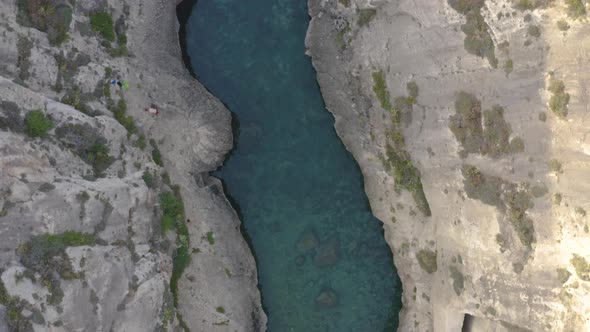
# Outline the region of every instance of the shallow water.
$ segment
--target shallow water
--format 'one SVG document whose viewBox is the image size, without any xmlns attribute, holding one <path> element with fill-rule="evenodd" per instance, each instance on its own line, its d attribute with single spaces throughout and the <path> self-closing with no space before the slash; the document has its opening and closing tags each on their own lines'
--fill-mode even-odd
<svg viewBox="0 0 590 332">
<path fill-rule="evenodd" d="M 231 196 L 239 206 L 244 230 L 249 238 L 257 259 L 263 303 L 269 318 L 268 331 L 312 331 L 393 331 L 397 325 L 397 315 L 401 307 L 400 296 L 401 289 L 389 248 L 383 239 L 382 224 L 371 215 L 363 187 L 360 170 L 333 130 L 333 117 L 326 111 L 310 60 L 304 53 L 304 39 L 309 19 L 305 0 L 199 0 L 195 6 L 186 26 L 187 51 L 197 78 L 233 112 L 239 123 L 235 149 L 217 175 L 223 179 Z M 322 249 L 336 247 L 339 259 L 331 266 L 317 267 L 313 259 Z M 321 242 L 320 246 L 306 251 L 297 248 L 298 239 L 305 230 L 312 230 Z M 332 290 L 336 297 L 328 296 L 325 302 L 335 302 L 331 308 L 317 304 L 316 299 L 322 290 Z M 334 263 L 334 255 L 327 254 L 323 263 Z"/>
</svg>

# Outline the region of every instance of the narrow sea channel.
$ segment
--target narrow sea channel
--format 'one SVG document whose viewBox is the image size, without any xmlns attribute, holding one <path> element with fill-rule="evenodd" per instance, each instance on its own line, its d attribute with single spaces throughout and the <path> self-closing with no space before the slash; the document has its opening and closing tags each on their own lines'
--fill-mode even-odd
<svg viewBox="0 0 590 332">
<path fill-rule="evenodd" d="M 298 332 L 333 331 L 369 332 L 395 331 L 401 303 L 401 286 L 394 267 L 390 250 L 383 237 L 382 224 L 371 215 L 365 194 L 360 170 L 335 133 L 332 115 L 326 111 L 310 59 L 305 54 L 304 40 L 309 20 L 306 0 L 198 0 L 186 24 L 186 50 L 196 77 L 231 110 L 235 119 L 235 148 L 223 167 L 216 175 L 222 178 L 241 216 L 243 226 L 257 259 L 263 304 L 269 318 L 268 332 L 294 331 Z"/>
</svg>

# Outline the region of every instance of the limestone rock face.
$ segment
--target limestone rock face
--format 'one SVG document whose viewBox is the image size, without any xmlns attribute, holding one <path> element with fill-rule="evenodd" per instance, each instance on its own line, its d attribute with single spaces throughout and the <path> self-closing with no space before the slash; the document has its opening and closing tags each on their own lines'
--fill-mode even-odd
<svg viewBox="0 0 590 332">
<path fill-rule="evenodd" d="M 18 7 L 16 1 L 3 1 L 0 5 L 0 227 L 0 331 L 173 331 L 184 327 L 194 331 L 257 331 L 265 329 L 266 317 L 262 310 L 254 260 L 239 230 L 239 219 L 224 195 L 220 182 L 207 173 L 219 167 L 232 145 L 230 113 L 190 75 L 182 63 L 174 1 L 112 1 L 108 0 L 50 1 L 45 8 L 27 0 L 17 2 L 32 5 Z M 91 24 L 91 16 L 104 9 L 112 21 L 112 31 L 97 31 Z M 158 117 L 143 111 L 153 103 L 160 111 Z M 47 128 L 33 121 L 34 116 L 52 122 Z M 125 89 L 110 83 L 111 79 L 127 82 Z M 224 306 L 224 314 L 215 310 Z"/>
<path fill-rule="evenodd" d="M 579 5 L 542 1 L 519 2 L 515 1 L 394 1 L 308 1 L 311 20 L 306 42 L 328 110 L 334 114 L 336 131 L 360 165 L 373 212 L 384 224 L 385 236 L 394 254 L 394 261 L 403 284 L 403 308 L 400 314 L 400 331 L 459 331 L 463 325 L 473 331 L 531 330 L 536 331 L 581 331 L 590 329 L 586 305 L 590 298 L 586 275 L 590 253 L 586 212 L 588 208 L 588 154 L 586 129 L 588 66 L 585 55 L 590 48 L 589 25 L 581 16 L 586 16 L 582 0 Z"/>
</svg>

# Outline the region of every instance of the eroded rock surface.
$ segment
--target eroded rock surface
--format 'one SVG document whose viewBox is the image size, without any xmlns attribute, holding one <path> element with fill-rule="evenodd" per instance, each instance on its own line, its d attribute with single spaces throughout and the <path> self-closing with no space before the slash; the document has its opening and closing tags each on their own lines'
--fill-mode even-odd
<svg viewBox="0 0 590 332">
<path fill-rule="evenodd" d="M 254 260 L 239 230 L 239 219 L 224 195 L 220 182 L 207 174 L 220 165 L 232 144 L 229 111 L 190 76 L 181 61 L 175 1 L 51 1 L 7 0 L 0 3 L 0 217 L 0 330 L 19 331 L 157 331 L 187 328 L 192 331 L 256 331 L 265 329 L 266 319 L 261 307 Z M 160 114 L 155 116 L 144 110 L 149 107 L 159 108 Z"/>
<path fill-rule="evenodd" d="M 590 296 L 586 275 L 590 250 L 586 211 L 588 207 L 588 156 L 586 124 L 588 74 L 586 56 L 590 43 L 584 1 L 513 1 L 501 0 L 397 1 L 331 0 L 308 2 L 312 19 L 306 41 L 329 112 L 334 113 L 336 130 L 361 167 L 373 211 L 383 224 L 404 289 L 399 331 L 459 331 L 464 324 L 473 331 L 580 331 L 589 329 L 587 305 Z"/>
</svg>

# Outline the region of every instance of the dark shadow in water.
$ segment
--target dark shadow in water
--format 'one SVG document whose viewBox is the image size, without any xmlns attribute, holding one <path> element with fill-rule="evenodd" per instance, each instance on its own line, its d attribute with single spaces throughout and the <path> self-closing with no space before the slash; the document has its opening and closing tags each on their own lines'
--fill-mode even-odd
<svg viewBox="0 0 590 332">
<path fill-rule="evenodd" d="M 185 66 L 189 72 L 193 77 L 196 77 L 191 63 L 190 56 L 187 51 L 186 26 L 189 18 L 198 0 L 184 0 L 176 6 L 176 12 L 180 27 L 179 28 L 179 41 L 181 49 L 182 55 L 182 59 Z"/>
</svg>

